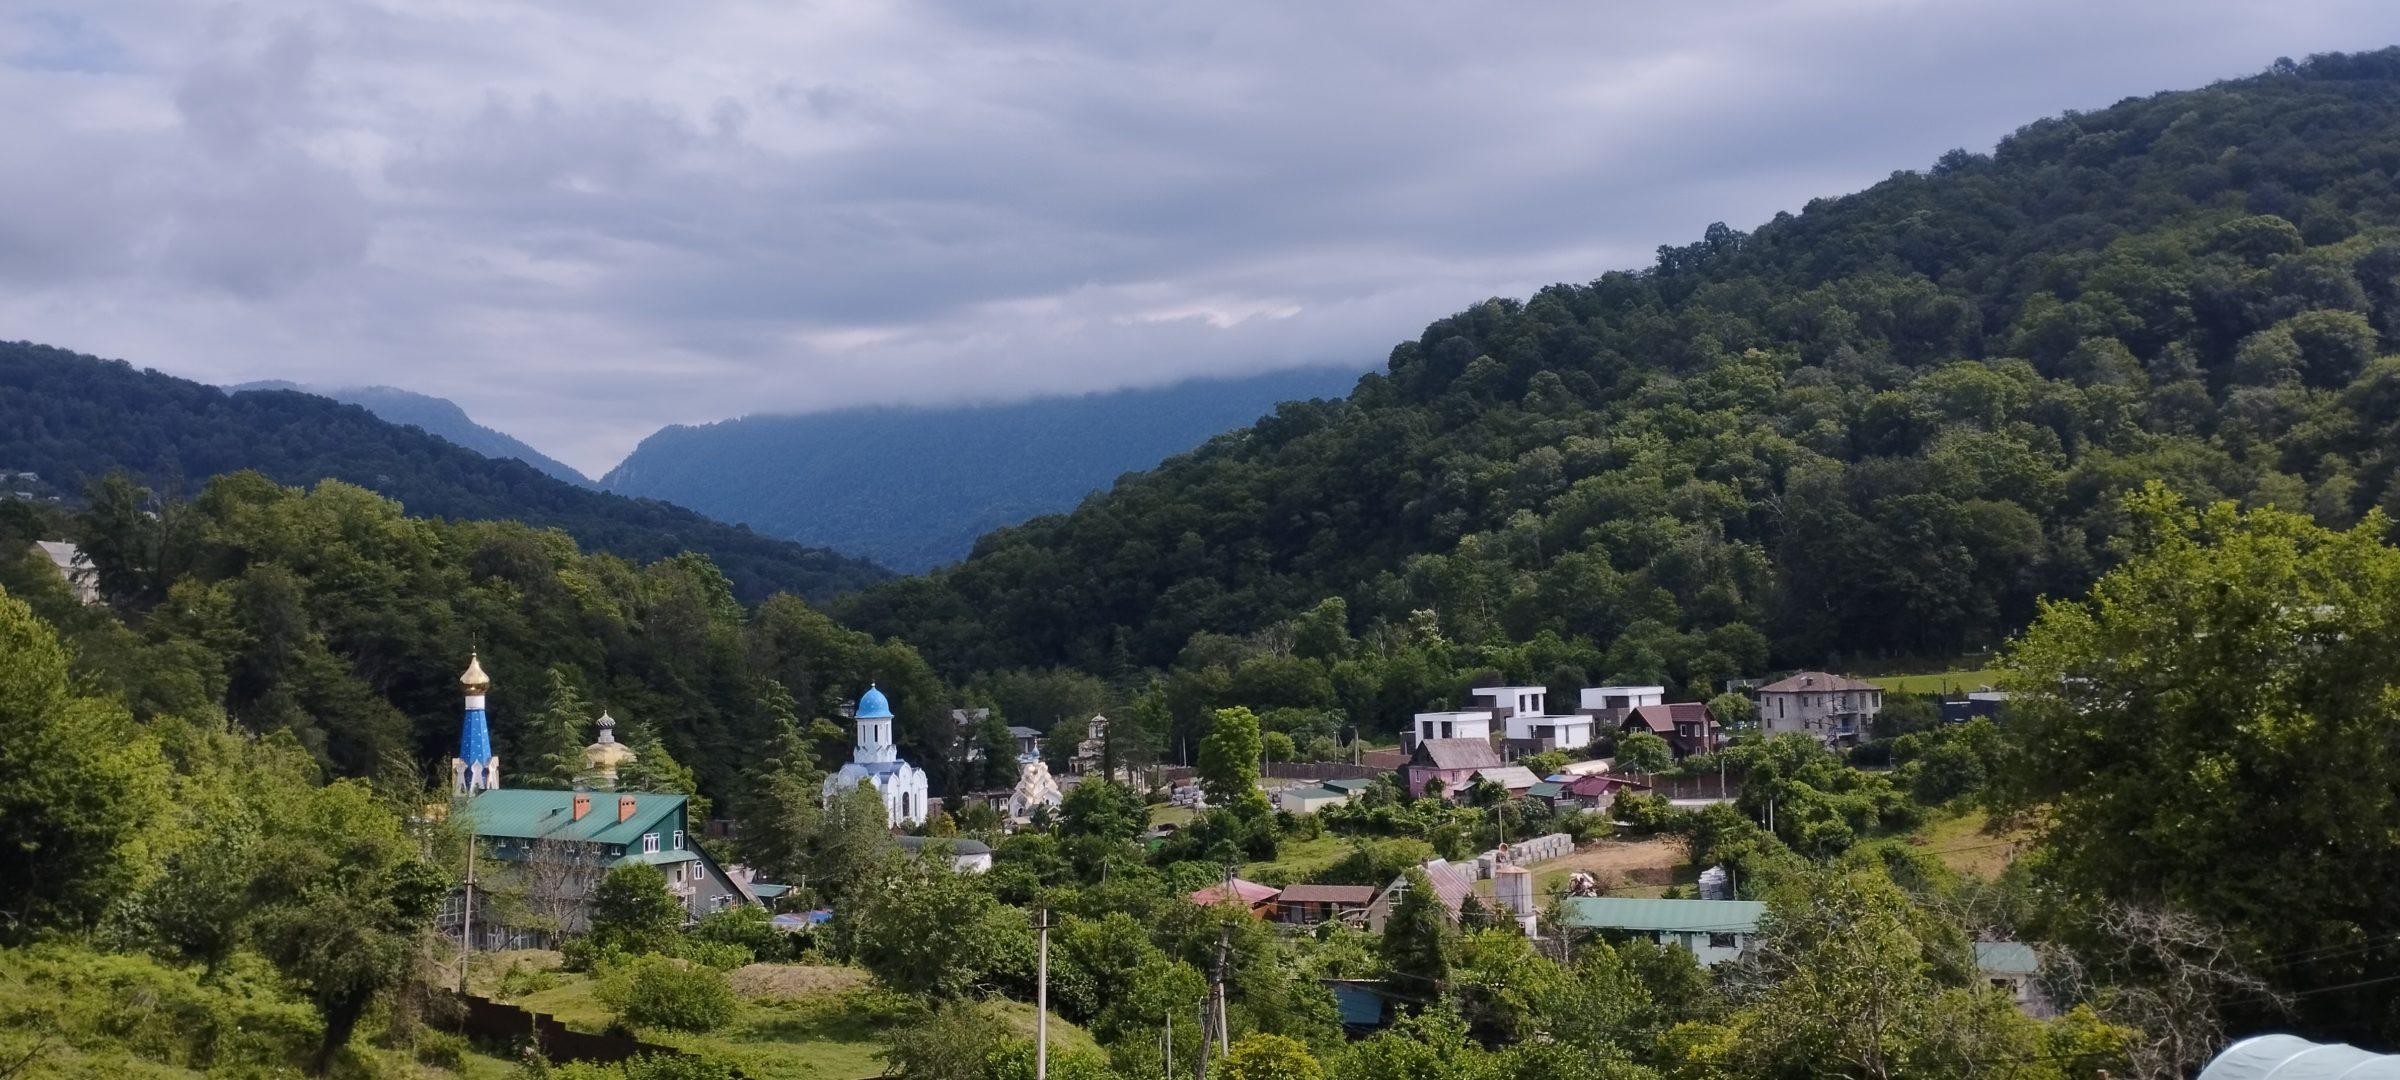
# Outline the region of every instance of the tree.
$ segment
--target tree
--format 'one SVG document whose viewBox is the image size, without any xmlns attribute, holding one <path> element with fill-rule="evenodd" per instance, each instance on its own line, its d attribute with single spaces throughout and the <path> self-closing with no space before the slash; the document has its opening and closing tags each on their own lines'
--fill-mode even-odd
<svg viewBox="0 0 2400 1080">
<path fill-rule="evenodd" d="M 282 809 L 260 848 L 260 874 L 253 906 L 256 945 L 311 1002 L 324 1022 L 323 1037 L 310 1071 L 324 1073 L 376 996 L 403 982 L 449 882 L 421 857 L 418 843 L 403 830 L 399 817 L 377 801 L 367 784 L 339 780 Z"/>
<path fill-rule="evenodd" d="M 599 987 L 599 997 L 626 1024 L 704 1033 L 718 1028 L 732 1018 L 738 1002 L 724 974 L 712 968 L 662 956 L 640 956 L 609 973 Z"/>
<path fill-rule="evenodd" d="M 1008 1040 L 1009 1026 L 993 1007 L 985 1002 L 961 1000 L 937 1002 L 922 1018 L 889 1031 L 883 1055 L 887 1075 L 896 1080 L 985 1080 L 987 1064 Z"/>
<path fill-rule="evenodd" d="M 838 911 L 852 904 L 864 889 L 872 887 L 897 851 L 891 836 L 890 815 L 881 793 L 865 780 L 847 789 L 837 789 L 819 812 L 812 814 L 806 829 L 804 874 L 812 890 Z"/>
<path fill-rule="evenodd" d="M 1408 985 L 1411 994 L 1436 994 L 1449 977 L 1451 948 L 1456 931 L 1430 879 L 1421 868 L 1411 867 L 1401 875 L 1401 892 L 1384 927 L 1380 952 L 1387 972 Z"/>
<path fill-rule="evenodd" d="M 2385 753 L 2400 695 L 2400 552 L 2382 542 L 2391 524 L 2377 513 L 2339 533 L 2280 510 L 2239 511 L 2225 503 L 2195 510 L 2156 484 L 2128 500 L 2130 557 L 2079 601 L 2050 603 L 2010 653 L 2011 728 L 2019 743 L 1994 791 L 1997 803 L 2038 823 L 2036 868 L 2061 894 L 2215 916 L 2240 951 L 2286 958 L 2269 969 L 2275 988 L 2312 991 L 2302 1032 L 2358 1040 L 2391 1037 L 2399 986 L 2363 982 L 2400 964 L 2400 912 L 2371 898 L 2400 887 L 2400 848 L 2388 842 L 2400 823 L 2400 757 Z M 2239 1024 L 2266 1024 L 2272 1011 L 2256 998 L 2233 1016 Z M 2309 853 L 2307 858 L 2260 859 L 2266 851 Z"/>
<path fill-rule="evenodd" d="M 168 770 L 156 744 L 115 702 L 71 695 L 68 682 L 68 656 L 55 635 L 23 602 L 0 592 L 0 849 L 9 852 L 9 870 L 0 877 L 0 940 L 18 939 L 44 927 L 87 927 L 113 900 L 138 887 L 152 870 L 147 840 L 167 812 Z"/>
<path fill-rule="evenodd" d="M 685 922 L 687 912 L 669 890 L 665 873 L 649 863 L 632 863 L 610 869 L 591 896 L 590 936 L 597 947 L 633 954 L 664 952 L 672 947 Z"/>
<path fill-rule="evenodd" d="M 1149 826 L 1149 808 L 1141 793 L 1126 785 L 1104 777 L 1087 777 L 1065 795 L 1060 805 L 1060 834 L 1067 837 L 1088 836 L 1127 843 L 1140 837 Z"/>
<path fill-rule="evenodd" d="M 1671 746 L 1665 739 L 1651 732 L 1638 730 L 1622 734 L 1617 741 L 1615 764 L 1620 771 L 1648 774 L 1658 773 L 1671 767 L 1674 759 Z"/>
<path fill-rule="evenodd" d="M 515 756 L 504 763 L 512 768 L 514 777 L 521 783 L 566 786 L 574 784 L 584 771 L 583 751 L 593 734 L 594 710 L 575 685 L 573 671 L 565 665 L 552 665 L 545 673 L 547 688 L 542 709 L 528 715 L 513 748 Z"/>
<path fill-rule="evenodd" d="M 1259 718 L 1246 707 L 1216 709 L 1208 732 L 1200 744 L 1197 773 L 1210 806 L 1217 809 L 1265 808 L 1265 797 L 1258 787 L 1260 762 L 1263 746 Z"/>
<path fill-rule="evenodd" d="M 899 991 L 942 999 L 960 999 L 978 987 L 1005 980 L 1013 985 L 1031 973 L 1034 949 L 1033 935 L 1024 912 L 999 904 L 978 875 L 967 874 L 924 860 L 908 860 L 887 871 L 886 876 L 855 892 L 853 902 L 836 909 L 837 924 L 845 928 L 852 956 L 881 981 Z"/>
<path fill-rule="evenodd" d="M 1295 1039 L 1273 1034 L 1253 1034 L 1236 1041 L 1222 1063 L 1220 1077 L 1224 1080 L 1322 1080 L 1324 1071 L 1306 1046 Z"/>
<path fill-rule="evenodd" d="M 1964 936 L 1917 911 L 1889 880 L 1874 872 L 1831 869 L 1800 876 L 1775 894 L 1755 949 L 1753 965 L 1743 971 L 1752 1004 L 1736 1022 L 1742 1033 L 1736 1064 L 1755 1076 L 1802 1068 L 1875 1080 L 1910 1074 L 1910 1063 L 1954 1048 L 1935 1045 L 1934 1005 L 1941 992 L 1936 973 L 1944 964 L 1954 970 L 1966 963 Z"/>
</svg>

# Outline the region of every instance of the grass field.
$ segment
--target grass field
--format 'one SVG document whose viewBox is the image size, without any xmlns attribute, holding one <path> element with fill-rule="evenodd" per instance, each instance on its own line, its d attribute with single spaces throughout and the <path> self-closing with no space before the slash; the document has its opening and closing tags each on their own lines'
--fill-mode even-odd
<svg viewBox="0 0 2400 1080">
<path fill-rule="evenodd" d="M 1282 843 L 1276 860 L 1248 863 L 1237 872 L 1245 879 L 1278 884 L 1286 884 L 1306 880 L 1312 875 L 1329 868 L 1351 853 L 1351 840 L 1329 834 L 1312 840 Z"/>
<path fill-rule="evenodd" d="M 877 1035 L 889 1022 L 875 1011 L 856 1008 L 844 991 L 866 985 L 863 974 L 852 970 L 791 965 L 752 965 L 735 973 L 735 987 L 747 991 L 731 1024 L 705 1035 L 645 1029 L 637 1033 L 647 1041 L 669 1045 L 730 1063 L 752 1080 L 862 1080 L 883 1075 L 882 1044 Z M 559 972 L 551 987 L 510 999 L 526 1008 L 552 1015 L 574 1029 L 601 1031 L 612 1021 L 610 1010 L 596 998 L 593 980 L 582 974 Z M 1089 1034 L 1054 1015 L 1049 1029 L 1053 1047 L 1060 1050 L 1097 1050 Z M 1019 1033 L 1030 1037 L 1034 1029 L 1035 1009 L 1021 1002 L 999 1001 L 1000 1012 Z"/>
<path fill-rule="evenodd" d="M 1987 814 L 1976 810 L 1928 822 L 1904 837 L 1904 842 L 1918 850 L 1931 853 L 1953 872 L 1965 877 L 1987 880 L 1997 879 L 2031 835 L 2022 831 L 1999 834 L 1991 833 Z"/>
<path fill-rule="evenodd" d="M 1938 693 L 1945 694 L 1960 693 L 1986 689 L 1997 684 L 2002 670 L 1996 667 L 1925 674 L 1873 676 L 1865 679 L 1891 692 L 1926 694 Z"/>
</svg>

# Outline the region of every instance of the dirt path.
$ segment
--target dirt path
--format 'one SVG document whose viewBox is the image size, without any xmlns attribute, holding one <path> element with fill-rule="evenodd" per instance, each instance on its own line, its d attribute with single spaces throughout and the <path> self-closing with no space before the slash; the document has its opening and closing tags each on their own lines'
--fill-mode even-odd
<svg viewBox="0 0 2400 1080">
<path fill-rule="evenodd" d="M 1580 849 L 1568 856 L 1534 865 L 1536 893 L 1543 896 L 1563 887 L 1568 875 L 1578 870 L 1591 872 L 1605 889 L 1633 886 L 1663 886 L 1671 883 L 1674 873 L 1685 862 L 1685 851 L 1679 842 L 1663 837 L 1636 841 L 1603 840 Z"/>
</svg>

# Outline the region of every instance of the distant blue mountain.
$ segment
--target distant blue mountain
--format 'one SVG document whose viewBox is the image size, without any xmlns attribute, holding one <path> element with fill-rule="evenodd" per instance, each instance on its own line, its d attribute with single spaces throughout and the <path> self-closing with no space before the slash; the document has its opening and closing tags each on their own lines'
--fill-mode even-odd
<svg viewBox="0 0 2400 1080">
<path fill-rule="evenodd" d="M 589 488 L 597 486 L 582 473 L 545 455 L 512 436 L 474 422 L 457 404 L 446 399 L 385 386 L 331 388 L 303 385 L 271 379 L 228 387 L 227 391 L 285 390 L 309 393 L 365 408 L 386 422 L 417 427 L 428 433 L 492 459 L 515 458 L 559 480 Z"/>
<path fill-rule="evenodd" d="M 767 533 L 864 557 L 901 572 L 921 571 L 963 558 L 983 532 L 1068 508 L 1127 472 L 1147 469 L 1222 432 L 1249 425 L 1283 401 L 1345 395 L 1360 373 L 1343 369 L 1311 368 L 1243 378 L 1194 380 L 1168 386 L 986 406 L 865 408 L 796 416 L 756 416 L 697 426 L 670 426 L 648 437 L 600 483 L 608 491 L 666 501 Z"/>
</svg>

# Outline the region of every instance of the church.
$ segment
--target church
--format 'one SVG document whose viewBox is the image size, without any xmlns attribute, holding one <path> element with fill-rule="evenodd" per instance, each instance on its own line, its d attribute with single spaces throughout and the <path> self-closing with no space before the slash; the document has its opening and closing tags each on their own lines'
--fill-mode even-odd
<svg viewBox="0 0 2400 1080">
<path fill-rule="evenodd" d="M 858 730 L 852 760 L 826 779 L 822 796 L 829 803 L 837 792 L 851 789 L 863 781 L 871 784 L 883 799 L 891 827 L 913 826 L 927 819 L 928 780 L 924 771 L 899 758 L 893 739 L 894 718 L 885 695 L 871 684 L 855 705 L 854 716 Z"/>
</svg>

